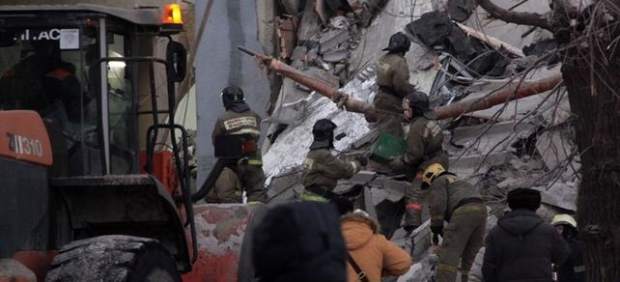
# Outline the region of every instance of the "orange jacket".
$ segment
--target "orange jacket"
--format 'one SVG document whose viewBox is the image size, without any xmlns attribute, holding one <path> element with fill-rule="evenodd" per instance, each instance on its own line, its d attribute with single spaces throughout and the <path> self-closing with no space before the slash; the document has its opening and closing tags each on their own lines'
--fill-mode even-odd
<svg viewBox="0 0 620 282">
<path fill-rule="evenodd" d="M 398 276 L 407 272 L 412 264 L 412 260 L 409 254 L 377 232 L 378 225 L 370 219 L 358 214 L 347 214 L 341 218 L 341 228 L 347 249 L 355 261 L 366 274 L 370 282 L 380 282 L 382 275 L 387 276 Z M 356 273 L 352 267 L 347 261 L 348 282 L 355 282 L 359 281 Z"/>
</svg>

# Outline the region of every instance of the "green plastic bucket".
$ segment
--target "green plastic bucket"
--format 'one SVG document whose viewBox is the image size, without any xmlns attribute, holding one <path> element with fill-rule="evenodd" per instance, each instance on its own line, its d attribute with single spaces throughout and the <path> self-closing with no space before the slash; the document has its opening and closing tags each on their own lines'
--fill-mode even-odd
<svg viewBox="0 0 620 282">
<path fill-rule="evenodd" d="M 372 146 L 370 158 L 375 161 L 382 163 L 386 163 L 395 157 L 402 155 L 406 152 L 407 146 L 406 141 L 403 139 L 387 133 L 381 133 L 378 138 L 374 145 Z"/>
</svg>

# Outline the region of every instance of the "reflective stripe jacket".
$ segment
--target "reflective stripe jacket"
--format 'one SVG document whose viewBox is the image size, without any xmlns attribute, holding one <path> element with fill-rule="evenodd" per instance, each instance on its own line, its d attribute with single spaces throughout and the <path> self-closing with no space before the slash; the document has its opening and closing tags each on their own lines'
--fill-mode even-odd
<svg viewBox="0 0 620 282">
<path fill-rule="evenodd" d="M 241 135 L 246 134 L 252 136 L 256 139 L 258 139 L 260 135 L 260 124 L 261 118 L 257 114 L 250 110 L 240 113 L 229 110 L 219 117 L 212 132 L 212 141 L 215 145 L 215 138 L 224 135 Z"/>
</svg>

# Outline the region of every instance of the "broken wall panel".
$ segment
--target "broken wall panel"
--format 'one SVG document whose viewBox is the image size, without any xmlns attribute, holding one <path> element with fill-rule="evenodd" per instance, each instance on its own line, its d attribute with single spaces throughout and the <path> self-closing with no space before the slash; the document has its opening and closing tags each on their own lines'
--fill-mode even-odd
<svg viewBox="0 0 620 282">
<path fill-rule="evenodd" d="M 529 33 L 531 26 L 518 25 L 504 22 L 500 20 L 494 19 L 483 9 L 479 6 L 469 18 L 462 23 L 468 26 L 472 27 L 486 34 L 490 34 L 498 39 L 518 48 L 522 48 L 533 43 L 547 32 L 539 29 Z M 550 11 L 548 1 L 528 0 L 514 8 L 513 11 L 518 12 L 528 12 L 535 11 L 540 14 L 544 14 Z M 508 9 L 523 1 L 518 2 L 510 0 L 493 0 L 493 3 L 502 8 Z"/>
<path fill-rule="evenodd" d="M 277 31 L 279 51 L 279 57 L 286 60 L 290 58 L 296 45 L 297 18 L 293 16 L 281 16 L 276 19 L 277 27 Z"/>
</svg>

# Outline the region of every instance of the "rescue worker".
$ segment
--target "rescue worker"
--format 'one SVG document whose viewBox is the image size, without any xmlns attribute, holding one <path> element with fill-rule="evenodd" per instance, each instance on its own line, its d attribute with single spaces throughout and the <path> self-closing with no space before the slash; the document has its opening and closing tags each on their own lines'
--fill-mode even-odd
<svg viewBox="0 0 620 282">
<path fill-rule="evenodd" d="M 0 110 L 21 109 L 33 110 L 39 113 L 43 119 L 51 141 L 54 162 L 50 170 L 50 175 L 56 177 L 69 176 L 72 170 L 69 162 L 71 150 L 71 143 L 75 149 L 77 142 L 69 142 L 66 133 L 72 131 L 66 125 L 68 121 L 78 123 L 81 119 L 81 110 L 80 103 L 87 100 L 86 95 L 82 95 L 81 86 L 76 74 L 75 65 L 62 60 L 58 41 L 48 40 L 29 41 L 33 51 L 0 75 Z"/>
<path fill-rule="evenodd" d="M 347 264 L 348 281 L 350 282 L 365 281 L 360 279 L 360 274 L 356 268 L 363 272 L 367 279 L 366 281 L 381 281 L 382 276 L 399 276 L 407 272 L 410 268 L 412 264 L 412 259 L 410 255 L 393 242 L 385 238 L 385 236 L 378 233 L 378 223 L 365 212 L 358 209 L 341 217 L 341 228 L 342 232 L 350 258 Z"/>
<path fill-rule="evenodd" d="M 460 261 L 461 282 L 467 282 L 469 271 L 479 250 L 483 244 L 487 215 L 487 211 L 479 193 L 475 187 L 465 181 L 457 179 L 455 175 L 446 171 L 442 165 L 435 163 L 427 167 L 422 176 L 422 190 L 429 189 L 429 204 L 431 220 L 431 228 L 433 235 L 433 243 L 437 246 L 439 235 L 444 239 L 438 253 L 438 259 L 436 282 L 455 282 Z M 444 221 L 449 222 L 444 230 Z"/>
<path fill-rule="evenodd" d="M 27 109 L 36 111 L 43 117 L 54 116 L 60 123 L 67 119 L 79 123 L 80 117 L 81 86 L 75 74 L 76 70 L 73 64 L 63 61 L 61 57 L 59 43 L 51 40 L 39 40 L 31 42 L 33 52 L 0 75 L 0 109 Z"/>
<path fill-rule="evenodd" d="M 406 170 L 410 175 L 408 176 L 417 178 L 426 167 L 432 164 L 440 164 L 444 170 L 448 170 L 448 155 L 442 150 L 443 134 L 442 130 L 436 121 L 434 112 L 429 107 L 429 101 L 427 95 L 421 92 L 414 91 L 405 98 L 402 103 L 403 112 L 406 120 L 410 121 L 410 127 L 407 139 L 407 150 L 405 154 L 391 161 L 390 166 L 396 170 Z M 422 202 L 424 195 L 418 186 L 413 184 L 414 188 L 408 190 L 406 194 L 405 219 L 404 228 L 409 234 L 416 228 L 421 225 Z"/>
<path fill-rule="evenodd" d="M 583 242 L 577 238 L 578 231 L 577 230 L 577 223 L 571 215 L 567 214 L 559 214 L 553 217 L 551 224 L 555 227 L 557 232 L 564 238 L 568 245 L 569 249 L 569 255 L 567 260 L 561 265 L 557 266 L 558 282 L 585 282 L 585 268 L 583 256 L 585 246 Z"/>
<path fill-rule="evenodd" d="M 334 156 L 332 152 L 334 139 L 334 131 L 337 126 L 330 119 L 320 119 L 313 126 L 312 132 L 314 140 L 304 161 L 303 183 L 305 191 L 301 198 L 308 201 L 333 202 L 337 206 L 339 211 L 343 214 L 353 209 L 352 203 L 345 198 L 333 192 L 339 179 L 346 179 L 350 178 L 358 172 L 361 168 L 367 164 L 367 160 L 363 157 L 360 157 L 356 160 L 350 161 L 346 161 Z"/>
<path fill-rule="evenodd" d="M 221 94 L 223 104 L 226 112 L 218 118 L 212 133 L 212 142 L 215 147 L 218 138 L 222 136 L 238 136 L 242 141 L 244 149 L 244 156 L 237 160 L 231 160 L 229 165 L 225 167 L 216 181 L 214 187 L 207 196 L 207 202 L 214 203 L 240 203 L 242 200 L 242 192 L 243 188 L 247 192 L 248 201 L 265 201 L 264 176 L 260 151 L 256 148 L 260 134 L 260 126 L 261 118 L 254 112 L 249 107 L 245 102 L 243 90 L 236 86 L 229 86 L 224 89 Z"/>
<path fill-rule="evenodd" d="M 403 137 L 403 132 L 400 113 L 402 112 L 401 106 L 403 98 L 409 93 L 413 91 L 415 87 L 409 83 L 409 68 L 406 60 L 404 56 L 409 51 L 411 44 L 410 40 L 405 34 L 398 32 L 390 37 L 388 46 L 383 50 L 388 52 L 379 59 L 376 65 L 377 77 L 377 83 L 379 86 L 379 90 L 373 102 L 373 106 L 377 111 L 378 121 L 383 132 L 390 134 L 396 137 Z"/>
<path fill-rule="evenodd" d="M 552 281 L 552 264 L 561 265 L 568 256 L 568 246 L 552 225 L 543 222 L 536 212 L 541 203 L 541 195 L 539 191 L 527 188 L 518 188 L 509 192 L 507 201 L 511 211 L 498 220 L 498 224 L 487 234 L 482 270 L 484 282 L 533 281 Z"/>
</svg>

